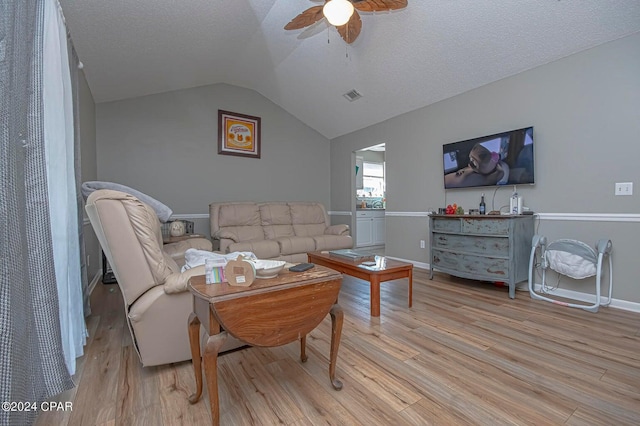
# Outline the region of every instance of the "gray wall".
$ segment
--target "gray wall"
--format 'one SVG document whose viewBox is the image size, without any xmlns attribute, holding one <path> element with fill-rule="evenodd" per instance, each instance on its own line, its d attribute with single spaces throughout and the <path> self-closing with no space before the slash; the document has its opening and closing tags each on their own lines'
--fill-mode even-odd
<svg viewBox="0 0 640 426">
<path fill-rule="evenodd" d="M 343 182 L 354 182 L 351 173 L 353 166 L 352 151 L 386 141 L 387 203 L 386 255 L 428 263 L 428 250 L 419 248 L 419 240 L 429 238 L 426 211 L 455 202 L 465 208 L 476 208 L 483 191 L 487 196 L 487 208 L 491 209 L 493 188 L 462 189 L 445 191 L 443 187 L 442 144 L 534 125 L 536 185 L 518 187 L 518 192 L 524 196 L 525 205 L 542 214 L 537 231 L 553 240 L 562 237 L 580 239 L 592 245 L 600 237 L 610 237 L 614 244 L 614 298 L 640 303 L 640 292 L 637 286 L 637 250 L 640 227 L 637 221 L 626 222 L 616 221 L 615 214 L 640 214 L 640 182 L 637 178 L 640 153 L 640 34 L 636 34 L 548 64 L 386 121 L 331 141 L 331 204 L 333 210 L 352 210 L 351 188 Z M 628 197 L 614 196 L 614 182 L 635 181 L 635 195 Z M 508 203 L 511 187 L 499 190 L 495 195 L 495 209 Z M 603 220 L 578 220 L 583 213 L 607 214 Z M 568 213 L 570 220 L 550 220 L 548 213 Z M 592 293 L 592 287 L 579 287 L 567 282 L 565 287 Z"/>
<path fill-rule="evenodd" d="M 96 136 L 95 115 L 95 103 L 85 78 L 84 74 L 81 70 L 78 74 L 79 78 L 79 123 L 81 146 L 80 145 L 81 163 L 81 181 L 97 180 Z M 87 275 L 90 283 L 96 278 L 101 269 L 101 253 L 99 243 L 84 211 L 84 219 L 83 232 L 85 244 L 85 251 L 87 266 Z"/>
<path fill-rule="evenodd" d="M 330 167 L 329 158 L 330 144 L 328 140 L 255 91 L 225 84 L 218 84 L 107 103 L 97 104 L 97 137 L 99 180 L 112 181 L 136 188 L 167 204 L 178 215 L 208 215 L 208 205 L 215 201 L 319 201 L 329 208 L 330 196 Z M 260 159 L 221 155 L 217 153 L 218 109 L 261 117 L 262 143 Z M 208 219 L 196 220 L 196 231 L 209 235 Z"/>
</svg>

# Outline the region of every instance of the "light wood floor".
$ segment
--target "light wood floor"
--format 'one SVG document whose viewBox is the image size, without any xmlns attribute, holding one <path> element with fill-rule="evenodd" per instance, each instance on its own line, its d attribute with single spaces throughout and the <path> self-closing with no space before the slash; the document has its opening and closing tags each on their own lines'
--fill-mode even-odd
<svg viewBox="0 0 640 426">
<path fill-rule="evenodd" d="M 329 317 L 308 337 L 308 362 L 300 363 L 297 343 L 270 349 L 251 348 L 223 355 L 219 362 L 221 421 L 222 425 L 402 425 L 457 424 L 499 425 L 503 424 L 640 425 L 640 314 L 603 307 L 597 314 L 531 300 L 526 292 L 518 292 L 515 300 L 508 299 L 508 289 L 439 275 L 431 282 L 425 271 L 415 273 L 413 308 L 407 309 L 407 280 L 400 280 L 382 284 L 381 318 L 370 319 L 368 283 L 345 276 L 339 300 L 346 314 L 336 373 L 345 385 L 341 391 L 332 390 L 328 377 L 330 322 Z M 77 387 L 58 397 L 62 401 L 73 401 L 73 411 L 41 414 L 37 425 L 197 425 L 211 422 L 206 391 L 201 402 L 191 406 L 186 399 L 196 387 L 190 362 L 142 369 L 132 345 L 124 320 L 121 296 L 115 285 L 98 285 L 92 296 L 94 314 L 87 320 L 91 338 L 78 364 Z"/>
</svg>

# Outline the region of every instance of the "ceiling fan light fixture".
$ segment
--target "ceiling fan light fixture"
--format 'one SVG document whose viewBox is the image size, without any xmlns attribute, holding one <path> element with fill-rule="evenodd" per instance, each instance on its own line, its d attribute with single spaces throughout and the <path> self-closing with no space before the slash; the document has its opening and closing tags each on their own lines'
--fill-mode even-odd
<svg viewBox="0 0 640 426">
<path fill-rule="evenodd" d="M 323 9 L 323 13 L 329 23 L 335 26 L 341 26 L 346 24 L 350 19 L 354 11 L 354 6 L 350 1 L 346 0 L 330 0 L 324 5 Z"/>
</svg>

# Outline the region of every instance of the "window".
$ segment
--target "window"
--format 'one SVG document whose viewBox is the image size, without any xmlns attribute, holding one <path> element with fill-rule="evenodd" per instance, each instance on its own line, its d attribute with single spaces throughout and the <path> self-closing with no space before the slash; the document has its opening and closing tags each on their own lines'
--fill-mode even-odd
<svg viewBox="0 0 640 426">
<path fill-rule="evenodd" d="M 385 191 L 385 180 L 384 176 L 385 168 L 385 163 L 374 163 L 365 161 L 363 164 L 363 189 L 357 189 L 357 196 L 362 197 L 384 197 Z"/>
</svg>

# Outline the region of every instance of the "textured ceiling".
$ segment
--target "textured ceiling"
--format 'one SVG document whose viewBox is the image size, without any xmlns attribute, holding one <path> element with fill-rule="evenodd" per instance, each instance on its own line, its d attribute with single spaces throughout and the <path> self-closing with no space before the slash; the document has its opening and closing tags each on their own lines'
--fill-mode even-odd
<svg viewBox="0 0 640 426">
<path fill-rule="evenodd" d="M 72 37 L 95 101 L 103 102 L 216 83 L 228 83 L 257 91 L 329 139 L 334 138 L 591 47 L 640 31 L 640 0 L 410 0 L 406 9 L 391 13 L 361 14 L 363 26 L 360 36 L 352 45 L 345 45 L 335 29 L 322 22 L 308 30 L 286 31 L 282 28 L 300 12 L 319 3 L 308 0 L 60 0 Z M 355 88 L 364 97 L 351 103 L 341 95 Z"/>
</svg>

